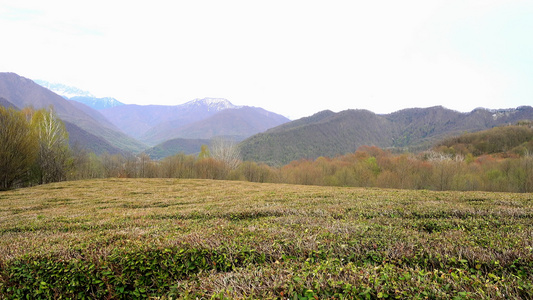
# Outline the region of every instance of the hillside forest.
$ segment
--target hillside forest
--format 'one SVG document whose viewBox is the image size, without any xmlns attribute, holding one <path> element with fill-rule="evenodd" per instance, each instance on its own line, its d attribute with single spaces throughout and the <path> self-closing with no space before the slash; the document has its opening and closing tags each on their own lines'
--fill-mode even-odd
<svg viewBox="0 0 533 300">
<path fill-rule="evenodd" d="M 68 135 L 61 120 L 54 115 L 52 108 L 37 110 L 26 108 L 21 111 L 0 107 L 0 159 L 1 189 L 29 186 L 57 181 L 112 177 L 127 178 L 189 178 L 331 186 L 372 187 L 406 189 L 451 190 L 467 191 L 472 190 L 527 193 L 533 191 L 533 123 L 524 121 L 512 126 L 504 126 L 474 133 L 468 133 L 440 141 L 432 149 L 417 153 L 399 153 L 373 146 L 361 146 L 355 152 L 333 157 L 320 157 L 314 160 L 306 159 L 297 160 L 278 167 L 252 161 L 241 161 L 238 144 L 222 139 L 213 140 L 209 146 L 204 145 L 199 155 L 188 155 L 181 153 L 153 161 L 146 153 L 134 154 L 105 154 L 99 155 L 77 146 L 68 147 Z"/>
</svg>

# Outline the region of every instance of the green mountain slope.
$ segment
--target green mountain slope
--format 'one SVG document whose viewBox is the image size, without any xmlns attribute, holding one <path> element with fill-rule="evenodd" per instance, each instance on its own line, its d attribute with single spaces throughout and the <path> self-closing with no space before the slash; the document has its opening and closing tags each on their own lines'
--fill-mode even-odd
<svg viewBox="0 0 533 300">
<path fill-rule="evenodd" d="M 514 109 L 491 110 L 483 109 L 477 109 L 469 113 L 462 113 L 441 107 L 405 109 L 391 114 L 379 115 L 363 110 L 349 110 L 336 113 L 326 111 L 273 128 L 265 132 L 251 137 L 243 141 L 240 145 L 243 158 L 275 165 L 285 164 L 291 161 L 304 158 L 315 159 L 320 156 L 334 156 L 354 151 L 359 147 L 365 145 L 373 145 L 386 148 L 391 147 L 417 149 L 427 149 L 439 140 L 466 132 L 472 132 L 490 128 L 504 124 L 513 124 L 521 120 L 533 120 L 533 107 L 524 106 Z"/>
<path fill-rule="evenodd" d="M 360 146 L 369 144 L 384 147 L 390 146 L 393 141 L 395 129 L 386 118 L 365 110 L 347 110 L 339 113 L 322 112 L 302 120 L 298 120 L 267 131 L 247 139 L 241 143 L 241 153 L 245 160 L 251 160 L 265 162 L 271 164 L 285 164 L 291 161 L 303 158 L 314 159 L 320 156 L 334 156 L 354 151 Z M 290 125 L 296 121 L 295 127 Z"/>
<path fill-rule="evenodd" d="M 169 140 L 155 146 L 144 151 L 147 154 L 153 159 L 160 159 L 180 153 L 189 154 L 196 154 L 200 152 L 202 144 L 210 146 L 211 140 L 205 139 L 184 139 L 179 138 L 175 139 Z"/>
<path fill-rule="evenodd" d="M 497 127 L 490 129 L 477 132 L 464 134 L 443 140 L 436 145 L 435 149 L 452 153 L 456 153 L 464 155 L 470 154 L 477 156 L 487 154 L 508 153 L 523 154 L 527 151 L 533 153 L 533 122 L 522 122 L 522 125 L 518 125 Z"/>
</svg>

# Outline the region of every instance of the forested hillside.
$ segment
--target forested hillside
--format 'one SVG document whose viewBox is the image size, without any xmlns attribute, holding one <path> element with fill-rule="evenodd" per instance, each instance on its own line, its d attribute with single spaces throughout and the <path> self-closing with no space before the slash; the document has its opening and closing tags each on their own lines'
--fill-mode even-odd
<svg viewBox="0 0 533 300">
<path fill-rule="evenodd" d="M 465 134 L 444 140 L 438 143 L 435 148 L 439 151 L 454 155 L 459 154 L 465 156 L 469 154 L 476 156 L 487 154 L 500 154 L 505 156 L 518 155 L 533 154 L 533 122 L 520 122 L 518 125 L 497 127 L 491 129 L 478 132 Z"/>
<path fill-rule="evenodd" d="M 179 153 L 190 154 L 195 154 L 199 153 L 202 145 L 209 145 L 211 141 L 207 139 L 183 139 L 180 138 L 176 139 L 169 140 L 143 151 L 153 159 L 161 159 L 175 155 Z"/>
<path fill-rule="evenodd" d="M 402 151 L 411 150 L 419 151 L 431 148 L 436 142 L 444 138 L 456 136 L 462 133 L 478 131 L 506 124 L 514 124 L 522 120 L 533 120 L 533 108 L 528 106 L 513 109 L 497 110 L 477 109 L 469 113 L 462 113 L 440 107 L 407 109 L 386 115 L 378 115 L 368 111 L 360 110 L 348 110 L 337 113 L 326 111 L 318 113 L 310 117 L 298 120 L 285 124 L 249 138 L 241 143 L 241 150 L 244 159 L 267 163 L 271 165 L 282 165 L 298 159 L 315 159 L 321 156 L 332 157 L 352 152 L 364 145 L 392 148 Z"/>
<path fill-rule="evenodd" d="M 363 145 L 375 145 L 381 147 L 387 147 L 392 144 L 395 130 L 385 118 L 366 110 L 349 110 L 334 114 L 326 111 L 300 121 L 293 122 L 254 136 L 244 141 L 241 145 L 241 150 L 244 160 L 250 160 L 264 162 L 272 165 L 289 163 L 291 161 L 304 158 L 313 160 L 319 156 L 335 156 L 355 151 L 359 147 Z"/>
</svg>

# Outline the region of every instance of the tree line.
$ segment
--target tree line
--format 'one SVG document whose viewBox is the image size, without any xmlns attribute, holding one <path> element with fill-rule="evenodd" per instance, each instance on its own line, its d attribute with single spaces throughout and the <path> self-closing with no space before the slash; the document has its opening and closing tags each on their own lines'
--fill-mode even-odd
<svg viewBox="0 0 533 300">
<path fill-rule="evenodd" d="M 397 154 L 372 146 L 361 146 L 357 151 L 333 158 L 323 157 L 313 160 L 300 159 L 280 167 L 274 167 L 266 164 L 241 160 L 238 144 L 222 139 L 213 140 L 209 149 L 205 144 L 198 155 L 177 154 L 160 160 L 153 160 L 146 154 L 104 154 L 100 156 L 76 146 L 68 148 L 68 135 L 63 124 L 54 114 L 52 110 L 40 110 L 26 109 L 19 111 L 0 107 L 0 171 L 1 189 L 47 183 L 55 181 L 113 177 L 134 178 L 190 178 L 312 185 L 442 190 L 473 190 L 511 192 L 533 192 L 533 145 L 528 138 L 516 151 L 498 155 L 482 153 L 474 156 L 464 142 L 442 144 L 435 149 L 416 154 L 406 153 Z"/>
<path fill-rule="evenodd" d="M 102 178 L 106 177 L 145 178 L 189 178 L 249 181 L 253 182 L 332 186 L 369 187 L 404 189 L 452 190 L 463 191 L 474 190 L 500 192 L 533 192 L 533 156 L 528 153 L 506 157 L 483 155 L 477 157 L 456 155 L 434 151 L 428 151 L 417 154 L 397 154 L 375 147 L 361 146 L 356 152 L 333 158 L 321 157 L 315 160 L 298 160 L 281 167 L 274 167 L 261 163 L 237 160 L 232 163 L 214 155 L 205 145 L 200 155 L 187 155 L 182 153 L 167 157 L 161 160 L 152 160 L 145 153 L 137 155 L 106 154 L 99 156 L 81 151 L 74 151 L 74 167 L 69 174 L 69 179 Z M 225 151 L 239 151 L 234 144 L 235 149 Z"/>
<path fill-rule="evenodd" d="M 288 183 L 342 186 L 369 187 L 408 189 L 450 190 L 465 191 L 474 190 L 500 192 L 533 192 L 533 156 L 528 153 L 504 158 L 488 155 L 483 155 L 478 157 L 455 155 L 434 151 L 428 151 L 418 154 L 395 154 L 376 147 L 365 147 L 358 148 L 357 152 L 331 159 L 322 157 L 312 161 L 302 160 L 294 162 L 281 168 L 280 172 L 284 181 Z"/>
<path fill-rule="evenodd" d="M 4 189 L 66 180 L 71 158 L 71 154 L 68 143 L 68 134 L 63 123 L 54 113 L 52 108 L 36 110 L 32 108 L 26 108 L 20 111 L 0 106 L 0 189 Z"/>
</svg>

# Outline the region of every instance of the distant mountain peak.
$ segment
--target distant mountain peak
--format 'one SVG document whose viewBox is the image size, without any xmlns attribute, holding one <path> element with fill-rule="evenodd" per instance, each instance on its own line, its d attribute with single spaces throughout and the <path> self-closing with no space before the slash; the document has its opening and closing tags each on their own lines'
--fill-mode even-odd
<svg viewBox="0 0 533 300">
<path fill-rule="evenodd" d="M 90 92 L 79 89 L 80 88 L 73 87 L 58 83 L 52 83 L 42 80 L 34 80 L 34 82 L 38 84 L 67 99 L 82 103 L 94 109 L 99 110 L 113 107 L 123 105 L 125 105 L 114 98 L 106 97 L 102 98 L 98 98 L 91 94 Z"/>
<path fill-rule="evenodd" d="M 146 148 L 143 144 L 121 132 L 105 119 L 102 115 L 88 107 L 79 105 L 38 84 L 34 81 L 20 76 L 14 73 L 4 73 L 0 72 L 0 99 L 0 103 L 9 105 L 10 103 L 18 108 L 33 107 L 36 109 L 46 108 L 53 106 L 55 114 L 64 122 L 68 132 L 71 145 L 78 143 L 80 146 L 96 153 L 104 153 L 138 152 Z"/>
<path fill-rule="evenodd" d="M 78 88 L 69 86 L 59 83 L 52 83 L 47 81 L 41 80 L 34 80 L 34 82 L 44 87 L 65 98 L 69 99 L 73 97 L 94 97 L 92 98 L 96 97 L 90 93 L 90 92 L 82 90 Z"/>
<path fill-rule="evenodd" d="M 237 106 L 232 104 L 231 102 L 226 99 L 222 98 L 202 98 L 200 99 L 195 99 L 184 104 L 181 105 L 184 107 L 197 107 L 204 106 L 208 108 L 208 111 L 221 111 L 226 109 L 230 109 L 239 108 L 242 106 Z"/>
<path fill-rule="evenodd" d="M 90 97 L 84 97 L 77 96 L 70 98 L 71 101 L 75 101 L 86 105 L 93 108 L 93 109 L 100 110 L 114 107 L 123 105 L 125 104 L 120 102 L 114 98 L 106 97 L 102 98 Z"/>
</svg>

